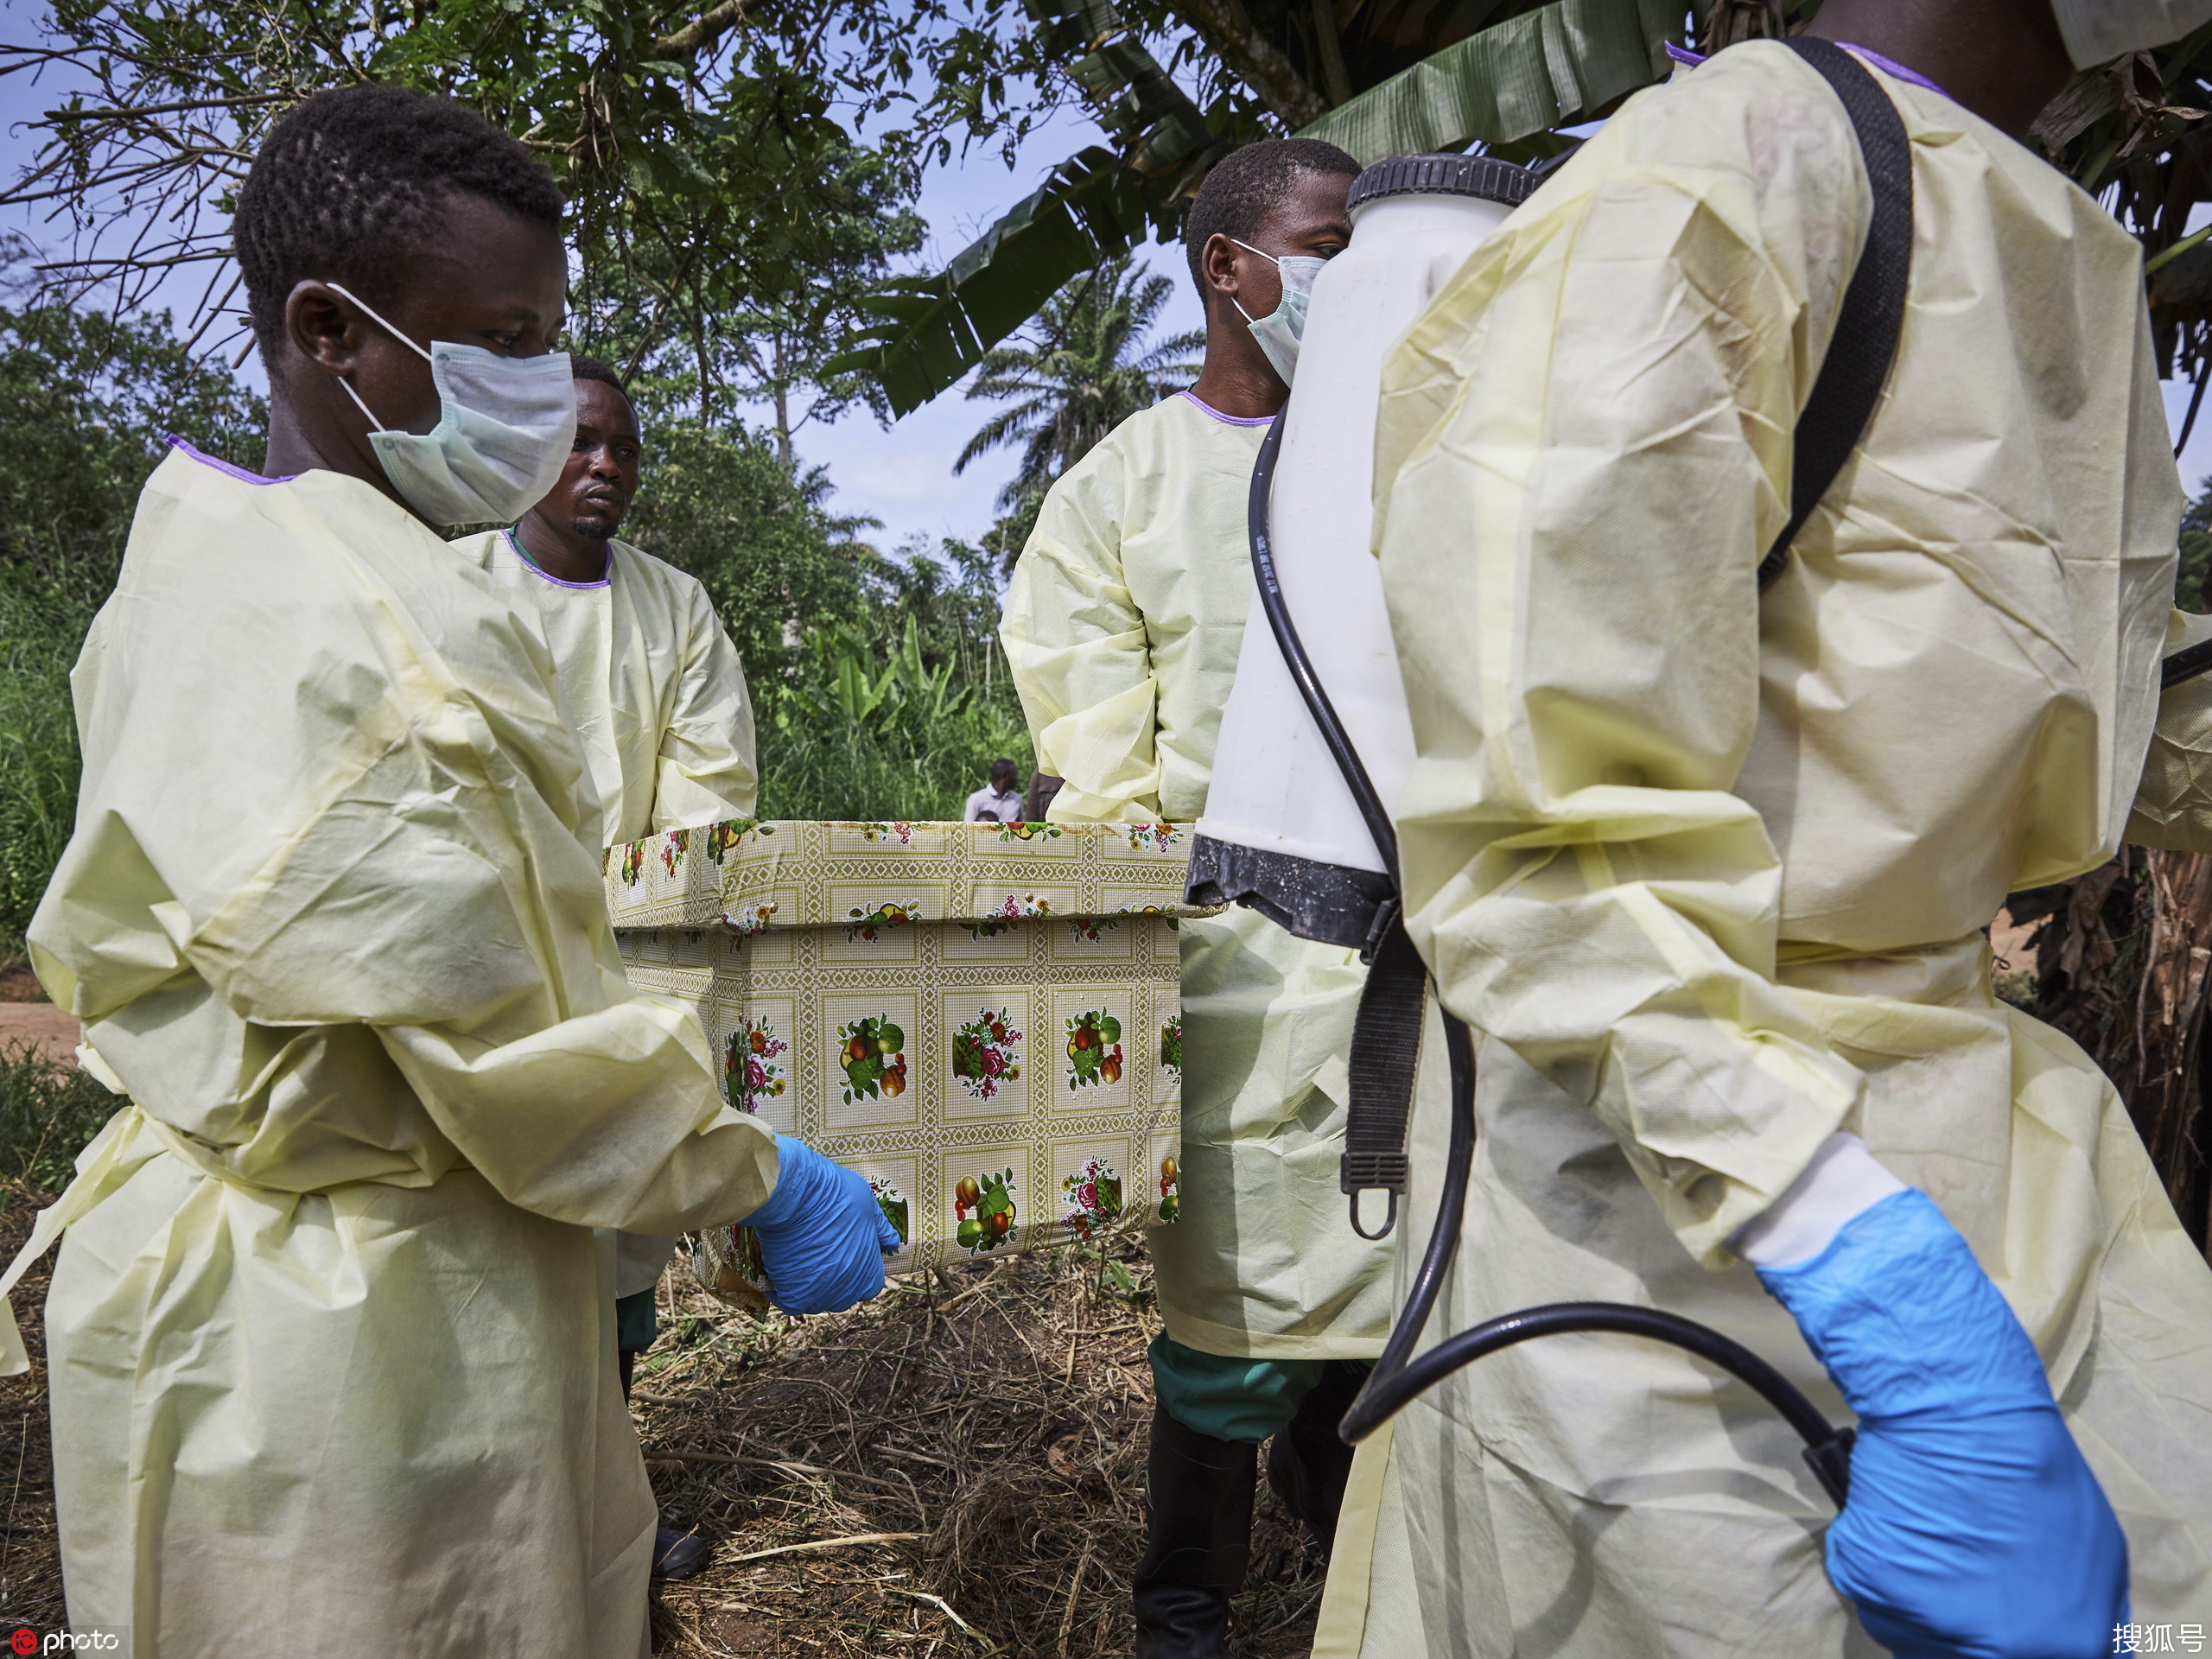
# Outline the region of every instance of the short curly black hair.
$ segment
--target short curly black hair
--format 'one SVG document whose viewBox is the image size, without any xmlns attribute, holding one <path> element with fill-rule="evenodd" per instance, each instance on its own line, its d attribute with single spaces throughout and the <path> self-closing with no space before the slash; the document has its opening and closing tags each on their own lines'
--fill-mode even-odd
<svg viewBox="0 0 2212 1659">
<path fill-rule="evenodd" d="M 299 280 L 335 280 L 373 305 L 393 303 L 403 289 L 412 254 L 438 231 L 443 196 L 454 189 L 485 198 L 531 222 L 558 232 L 565 203 L 548 169 L 518 142 L 461 104 L 398 86 L 360 85 L 317 92 L 279 118 L 263 142 L 240 191 L 233 222 L 233 248 L 244 276 L 249 315 L 266 360 L 281 350 L 287 298 Z"/>
<path fill-rule="evenodd" d="M 607 361 L 593 356 L 572 353 L 570 359 L 572 379 L 579 381 L 588 380 L 603 384 L 619 391 L 627 399 L 630 394 L 617 370 Z"/>
<path fill-rule="evenodd" d="M 1200 262 L 1206 242 L 1217 233 L 1249 240 L 1305 175 L 1357 176 L 1360 164 L 1346 151 L 1322 141 L 1293 138 L 1257 142 L 1232 151 L 1206 174 L 1189 213 L 1185 238 L 1189 270 L 1203 301 L 1209 301 Z"/>
</svg>

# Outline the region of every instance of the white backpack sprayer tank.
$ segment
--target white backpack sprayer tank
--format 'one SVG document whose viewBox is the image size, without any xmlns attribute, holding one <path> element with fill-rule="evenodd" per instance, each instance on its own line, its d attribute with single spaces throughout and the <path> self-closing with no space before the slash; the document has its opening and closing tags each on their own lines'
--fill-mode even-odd
<svg viewBox="0 0 2212 1659">
<path fill-rule="evenodd" d="M 1413 737 L 1381 582 L 1370 546 L 1373 447 L 1384 358 L 1442 287 L 1535 186 L 1529 169 L 1491 158 L 1422 154 L 1380 162 L 1361 175 L 1350 196 L 1354 239 L 1317 277 L 1272 480 L 1272 553 L 1281 604 L 1295 620 L 1315 672 L 1386 810 L 1393 806 L 1414 760 Z M 1395 877 L 1341 766 L 1295 683 L 1266 613 L 1271 596 L 1254 597 L 1192 855 L 1190 894 L 1196 903 L 1243 902 L 1305 938 L 1371 950 L 1378 913 L 1395 890 Z"/>
</svg>

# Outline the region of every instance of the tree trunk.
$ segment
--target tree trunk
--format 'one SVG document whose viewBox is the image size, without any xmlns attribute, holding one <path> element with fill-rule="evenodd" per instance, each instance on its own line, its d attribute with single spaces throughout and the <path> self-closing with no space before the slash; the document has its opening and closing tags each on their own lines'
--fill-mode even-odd
<svg viewBox="0 0 2212 1659">
<path fill-rule="evenodd" d="M 2016 924 L 2035 924 L 2036 983 L 2028 1009 L 2080 1043 L 2106 1071 L 2120 1094 L 2185 1230 L 2202 1251 L 2212 1230 L 2212 1163 L 2206 1155 L 2212 1135 L 2212 1090 L 2202 1035 L 2212 977 L 2212 855 L 2130 849 L 2104 867 L 2071 882 L 2015 895 L 2008 908 Z"/>
</svg>

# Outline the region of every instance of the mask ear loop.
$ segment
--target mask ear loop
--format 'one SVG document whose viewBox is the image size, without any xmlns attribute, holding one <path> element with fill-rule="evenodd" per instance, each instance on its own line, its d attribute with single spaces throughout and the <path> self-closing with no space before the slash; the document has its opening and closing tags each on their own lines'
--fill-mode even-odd
<svg viewBox="0 0 2212 1659">
<path fill-rule="evenodd" d="M 325 285 L 345 297 L 393 337 L 413 350 L 427 362 L 435 363 L 432 354 L 397 328 L 372 308 L 336 282 L 326 282 Z M 369 409 L 346 377 L 340 377 L 338 382 L 368 421 L 373 431 L 386 429 Z"/>
<path fill-rule="evenodd" d="M 1227 238 L 1237 245 L 1262 257 L 1266 258 L 1281 269 L 1281 260 L 1275 256 L 1271 255 L 1234 236 L 1230 236 Z M 1259 321 L 1244 308 L 1236 296 L 1231 295 L 1232 303 L 1249 324 L 1255 324 Z"/>
</svg>

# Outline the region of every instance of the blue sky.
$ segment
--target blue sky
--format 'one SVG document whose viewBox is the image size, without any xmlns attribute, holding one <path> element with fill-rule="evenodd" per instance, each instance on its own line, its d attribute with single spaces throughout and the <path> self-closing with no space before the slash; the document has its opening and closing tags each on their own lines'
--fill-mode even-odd
<svg viewBox="0 0 2212 1659">
<path fill-rule="evenodd" d="M 875 516 L 884 526 L 871 537 L 888 550 L 911 537 L 979 537 L 992 523 L 994 497 L 1014 467 L 1011 452 L 995 453 L 956 478 L 950 466 L 969 435 L 992 414 L 994 404 L 968 400 L 957 387 L 886 429 L 862 410 L 830 426 L 808 425 L 798 435 L 797 448 L 804 463 L 826 465 L 836 489 L 836 509 Z M 994 147 L 929 169 L 918 203 L 931 233 L 915 269 L 938 270 L 1006 208 L 1035 188 L 1052 165 L 1099 135 L 1079 113 L 1063 111 L 1034 130 L 1009 168 Z M 52 103 L 58 86 L 50 77 L 41 88 L 18 74 L 0 79 L 0 172 L 10 175 L 33 152 L 33 142 L 19 124 Z M 1183 272 L 1179 253 L 1147 245 L 1142 257 L 1175 283 L 1174 297 L 1160 326 L 1168 333 L 1201 327 L 1202 312 Z M 2181 460 L 2182 477 L 2193 493 L 2212 473 L 2212 407 L 2209 407 Z M 0 24 L 12 39 L 25 39 L 42 7 L 19 0 L 0 0 Z M 54 234 L 25 209 L 0 218 L 0 230 L 18 230 L 41 242 Z M 2169 416 L 2177 430 L 2186 408 L 2188 387 L 2167 386 Z M 174 308 L 181 313 L 197 295 L 203 278 L 180 281 Z"/>
</svg>

